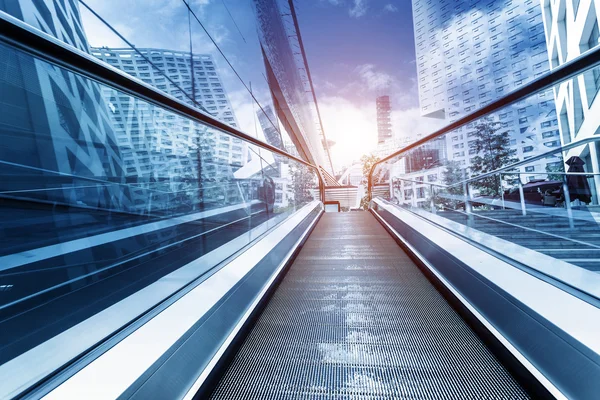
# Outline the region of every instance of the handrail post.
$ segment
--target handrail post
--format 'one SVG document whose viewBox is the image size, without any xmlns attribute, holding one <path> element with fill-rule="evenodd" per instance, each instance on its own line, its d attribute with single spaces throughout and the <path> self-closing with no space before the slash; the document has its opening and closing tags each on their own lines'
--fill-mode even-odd
<svg viewBox="0 0 600 400">
<path fill-rule="evenodd" d="M 400 179 L 400 199 L 402 203 L 403 206 L 406 201 L 405 190 L 405 184 L 403 179 Z"/>
<path fill-rule="evenodd" d="M 505 204 L 504 191 L 502 185 L 502 178 L 503 174 L 501 173 L 499 174 L 500 178 L 500 190 L 501 194 L 502 208 L 503 210 L 507 209 L 505 208 Z"/>
<path fill-rule="evenodd" d="M 320 174 L 318 172 L 317 175 L 319 179 L 319 188 L 321 201 L 324 205 L 326 200 L 325 193 L 325 187 L 324 182 Z"/>
<path fill-rule="evenodd" d="M 468 216 L 467 224 L 470 228 L 473 224 L 473 217 L 472 210 L 471 193 L 470 186 L 469 182 L 465 181 L 463 184 L 465 204 L 465 212 L 466 212 Z"/>
<path fill-rule="evenodd" d="M 412 207 L 416 208 L 417 207 L 416 194 L 416 183 L 413 181 L 412 180 L 411 189 L 412 190 L 411 203 Z"/>
<path fill-rule="evenodd" d="M 430 184 L 430 203 L 431 211 L 434 215 L 436 212 L 434 197 L 435 195 L 434 191 L 434 187 L 433 184 Z"/>
<path fill-rule="evenodd" d="M 367 181 L 367 195 L 369 200 L 369 204 L 371 203 L 370 202 L 373 198 L 373 180 L 372 182 L 373 177 L 373 173 L 375 169 L 378 164 L 378 162 L 377 162 L 372 165 L 372 166 L 369 172 L 369 173 Z"/>
<path fill-rule="evenodd" d="M 518 187 L 519 191 L 521 208 L 522 214 L 524 216 L 526 216 L 526 207 L 525 203 L 524 194 L 523 185 L 520 178 L 519 177 L 519 182 Z"/>
<path fill-rule="evenodd" d="M 471 193 L 470 186 L 469 182 L 465 181 L 463 181 L 464 203 L 465 201 L 465 210 L 467 214 L 471 214 L 472 212 Z"/>
<path fill-rule="evenodd" d="M 574 227 L 573 215 L 572 211 L 570 194 L 567 182 L 566 181 L 566 175 L 565 177 L 565 181 L 563 181 L 563 190 L 565 205 L 567 212 L 567 217 L 569 221 L 569 225 L 572 230 Z"/>
</svg>

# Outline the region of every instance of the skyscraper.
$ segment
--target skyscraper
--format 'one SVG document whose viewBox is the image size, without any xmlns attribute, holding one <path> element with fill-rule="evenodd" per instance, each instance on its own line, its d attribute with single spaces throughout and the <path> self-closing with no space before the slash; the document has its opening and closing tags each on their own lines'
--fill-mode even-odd
<svg viewBox="0 0 600 400">
<path fill-rule="evenodd" d="M 256 114 L 258 118 L 259 123 L 264 134 L 266 142 L 275 147 L 281 149 L 285 149 L 281 134 L 273 124 L 277 122 L 275 114 L 271 106 L 269 105 L 265 105 L 264 110 L 257 110 Z"/>
<path fill-rule="evenodd" d="M 199 105 L 217 118 L 234 127 L 238 126 L 235 116 L 211 55 L 205 54 L 195 54 L 191 57 L 189 52 L 185 52 L 150 48 L 112 48 L 103 47 L 91 49 L 91 53 L 98 58 L 123 71 L 191 105 Z M 146 59 L 151 60 L 151 66 Z"/>
<path fill-rule="evenodd" d="M 437 0 L 413 0 L 413 12 L 419 97 L 421 114 L 426 117 L 446 119 L 449 123 L 482 107 L 516 89 L 547 71 L 549 67 L 540 4 L 531 0 L 461 1 Z M 559 145 L 556 113 L 553 102 L 552 91 L 548 90 L 500 111 L 495 117 L 501 124 L 503 130 L 510 133 L 510 143 L 520 160 L 544 152 Z M 447 135 L 447 158 L 466 166 L 470 158 L 476 155 L 470 148 L 469 142 L 474 138 L 474 122 Z M 533 173 L 528 178 L 533 178 L 535 172 L 543 172 L 549 164 L 553 164 L 557 160 L 548 160 L 523 171 Z"/>
<path fill-rule="evenodd" d="M 376 100 L 377 114 L 378 144 L 384 143 L 387 140 L 391 139 L 392 137 L 391 118 L 390 120 L 391 112 L 390 99 L 388 95 L 378 96 Z"/>
</svg>

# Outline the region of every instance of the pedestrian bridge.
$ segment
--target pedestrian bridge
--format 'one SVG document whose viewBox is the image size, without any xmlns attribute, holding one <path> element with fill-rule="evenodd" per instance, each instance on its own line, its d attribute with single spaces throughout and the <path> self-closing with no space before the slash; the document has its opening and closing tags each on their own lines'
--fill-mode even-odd
<svg viewBox="0 0 600 400">
<path fill-rule="evenodd" d="M 320 167 L 246 134 L 23 23 L 0 12 L 0 127 L 3 137 L 0 150 L 0 398 L 271 399 L 445 399 L 597 398 L 600 391 L 600 244 L 598 197 L 594 171 L 550 171 L 537 174 L 548 187 L 534 193 L 520 175 L 531 163 L 579 149 L 583 160 L 598 138 L 586 139 L 473 177 L 459 176 L 435 184 L 428 175 L 449 173 L 434 155 L 461 126 L 470 124 L 595 66 L 600 57 L 596 50 L 414 144 L 398 150 L 374 165 L 369 176 L 366 211 L 324 212 L 328 196 L 343 189 L 327 186 Z M 103 104 L 102 93 L 132 104 L 150 135 L 182 140 L 189 128 L 199 139 L 189 139 L 189 153 L 160 152 L 149 138 L 147 147 L 131 143 L 129 156 L 111 140 L 110 129 L 119 129 L 117 106 Z M 218 159 L 215 139 L 242 147 L 249 162 L 240 168 Z M 152 174 L 129 175 L 117 161 L 122 159 L 126 168 L 154 168 Z M 97 122 L 106 136 L 88 128 Z M 584 177 L 588 185 L 574 183 L 573 177 Z"/>
</svg>

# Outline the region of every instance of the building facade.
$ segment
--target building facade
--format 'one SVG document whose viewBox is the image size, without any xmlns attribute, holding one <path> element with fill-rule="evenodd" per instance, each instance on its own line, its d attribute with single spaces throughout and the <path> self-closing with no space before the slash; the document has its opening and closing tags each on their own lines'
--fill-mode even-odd
<svg viewBox="0 0 600 400">
<path fill-rule="evenodd" d="M 175 176 L 177 180 L 169 179 L 168 191 L 187 191 L 192 182 L 202 181 L 204 189 L 196 201 L 203 202 L 217 201 L 226 203 L 239 201 L 240 190 L 233 181 L 233 174 L 247 162 L 249 156 L 246 142 L 193 121 L 156 108 L 149 104 L 119 93 L 113 89 L 104 86 L 102 93 L 109 108 L 118 143 L 122 150 L 127 174 L 131 176 L 142 176 L 158 181 Z M 234 127 L 238 126 L 234 113 L 211 56 L 160 49 L 116 49 L 103 47 L 91 49 L 91 53 L 103 61 L 191 105 L 204 109 L 216 117 Z M 218 186 L 217 182 L 229 182 Z"/>
<path fill-rule="evenodd" d="M 553 0 L 541 0 L 543 20 L 548 51 L 548 58 L 551 70 L 578 57 L 599 44 L 600 36 L 598 17 L 600 10 L 600 2 L 595 0 L 579 1 Z M 600 102 L 597 95 L 600 88 L 600 67 L 595 67 L 555 87 L 554 91 L 555 105 L 559 123 L 560 141 L 563 146 L 574 142 L 591 138 L 598 134 L 600 126 Z M 577 156 L 583 159 L 585 163 L 584 167 L 586 171 L 600 172 L 600 165 L 599 161 L 600 149 L 599 142 L 595 141 L 586 145 L 574 148 L 563 153 L 564 160 L 568 160 L 572 156 Z M 600 188 L 600 176 L 593 177 L 596 188 Z M 593 201 L 597 203 L 598 199 L 593 197 Z"/>
<path fill-rule="evenodd" d="M 542 17 L 542 9 L 538 1 L 532 0 L 457 1 L 451 0 L 413 0 L 413 10 L 419 97 L 421 114 L 426 117 L 443 119 L 450 123 L 482 107 L 516 89 L 548 71 L 549 67 Z M 515 156 L 522 160 L 546 152 L 559 145 L 558 124 L 552 91 L 548 90 L 512 105 L 494 114 L 493 119 L 500 123 L 501 131 L 508 131 L 510 135 L 510 145 L 515 151 Z M 467 167 L 471 164 L 471 159 L 476 156 L 470 145 L 476 134 L 477 121 L 446 135 L 446 159 Z M 534 179 L 561 160 L 552 158 L 527 167 L 522 177 L 523 181 Z"/>
<path fill-rule="evenodd" d="M 301 157 L 312 164 L 323 167 L 329 174 L 333 174 L 333 166 L 329 152 L 328 143 L 320 119 L 318 108 L 312 86 L 309 70 L 295 16 L 291 11 L 292 3 L 282 2 L 275 0 L 256 0 L 253 2 L 257 20 L 257 28 L 265 63 L 266 77 L 270 88 L 274 106 L 274 110 Z"/>
<path fill-rule="evenodd" d="M 138 211 L 133 198 L 134 194 L 120 185 L 126 178 L 124 163 L 110 119 L 109 112 L 100 95 L 100 85 L 96 82 L 3 45 L 0 49 L 0 59 L 5 70 L 15 71 L 10 80 L 2 80 L 0 92 L 7 95 L 4 102 L 0 98 L 0 159 L 13 165 L 14 174 L 39 175 L 36 190 L 27 192 L 32 199 L 56 204 L 85 206 L 122 211 Z M 54 1 L 22 1 L 0 0 L 0 9 L 34 27 L 84 52 L 89 52 L 89 45 L 81 22 L 79 4 L 76 0 Z M 70 176 L 78 179 L 82 182 L 89 179 L 108 179 L 112 184 L 97 185 L 52 184 L 54 178 L 59 176 Z M 26 189 L 23 185 L 16 187 L 19 182 L 5 182 L 5 189 Z"/>
<path fill-rule="evenodd" d="M 384 143 L 386 141 L 392 138 L 391 113 L 390 97 L 388 95 L 384 95 L 376 98 L 377 120 L 378 144 Z"/>
</svg>

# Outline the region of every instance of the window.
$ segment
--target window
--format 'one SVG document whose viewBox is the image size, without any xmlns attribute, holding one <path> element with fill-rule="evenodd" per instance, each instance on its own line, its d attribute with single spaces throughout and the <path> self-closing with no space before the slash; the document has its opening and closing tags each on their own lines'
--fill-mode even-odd
<svg viewBox="0 0 600 400">
<path fill-rule="evenodd" d="M 520 124 L 527 123 L 528 119 L 527 117 L 521 117 L 523 118 L 519 118 L 519 122 Z"/>
<path fill-rule="evenodd" d="M 560 141 L 558 140 L 553 140 L 555 141 L 544 142 L 544 146 L 549 147 L 556 147 L 560 146 Z"/>
<path fill-rule="evenodd" d="M 535 172 L 535 166 L 528 166 L 526 167 L 525 168 L 525 172 Z"/>
<path fill-rule="evenodd" d="M 547 168 L 552 169 L 559 168 L 557 169 L 562 169 L 562 163 L 560 162 L 554 162 L 550 163 L 547 163 L 546 166 Z"/>
<path fill-rule="evenodd" d="M 522 148 L 523 153 L 525 153 L 533 151 L 533 146 L 526 146 Z"/>
</svg>

